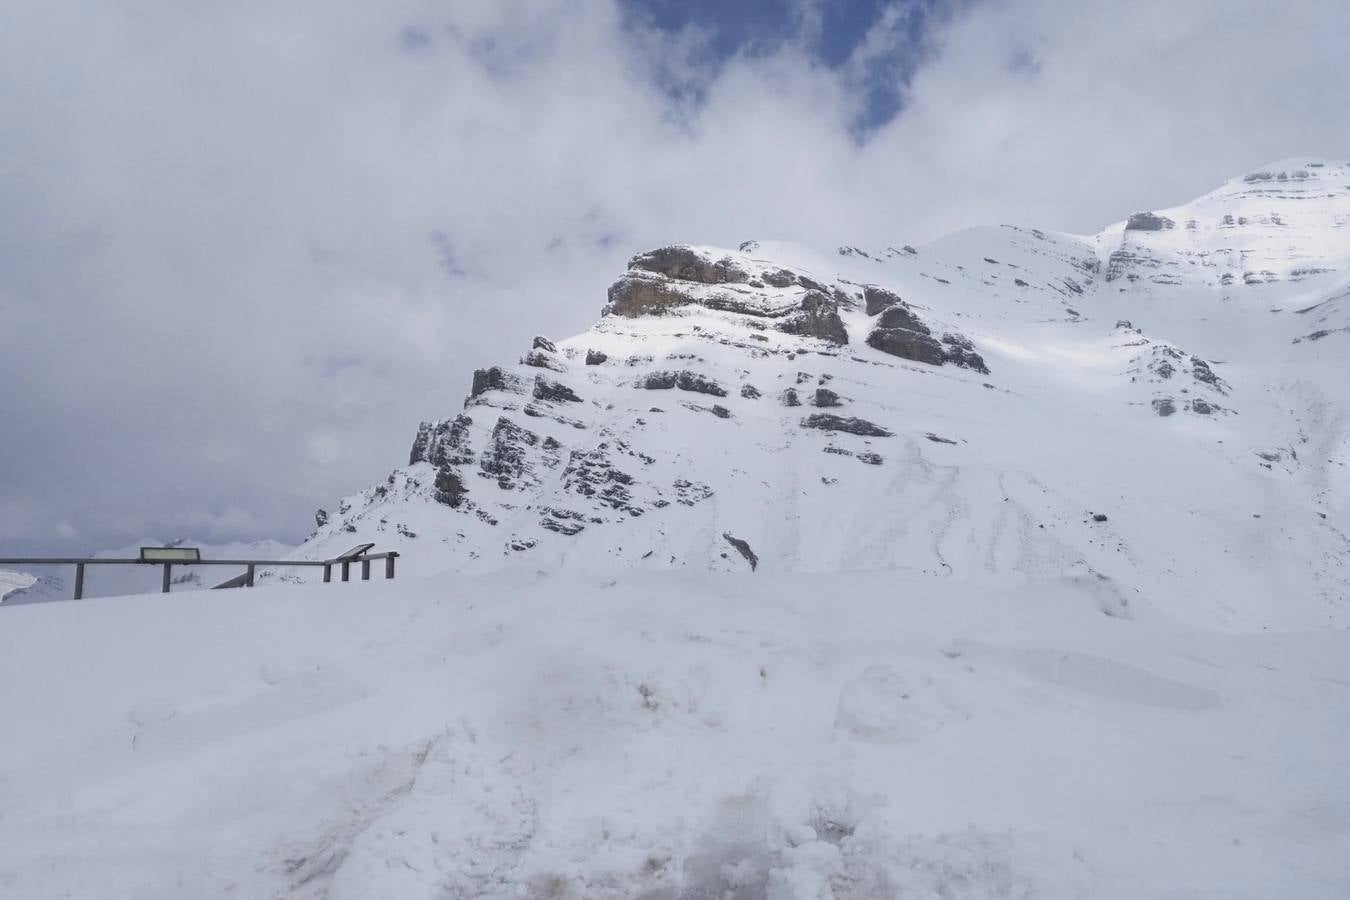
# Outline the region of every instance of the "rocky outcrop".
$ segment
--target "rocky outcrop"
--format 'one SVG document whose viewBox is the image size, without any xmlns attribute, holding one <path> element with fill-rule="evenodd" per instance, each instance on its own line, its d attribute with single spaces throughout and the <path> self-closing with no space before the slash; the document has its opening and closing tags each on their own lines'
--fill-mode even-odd
<svg viewBox="0 0 1350 900">
<path fill-rule="evenodd" d="M 521 427 L 504 416 L 499 418 L 493 430 L 488 445 L 481 454 L 479 467 L 483 475 L 496 480 L 498 486 L 505 490 L 516 489 L 531 471 L 528 461 L 528 450 L 539 443 L 539 435 Z"/>
<path fill-rule="evenodd" d="M 989 374 L 989 370 L 981 355 L 975 351 L 973 343 L 967 338 L 956 333 L 946 332 L 941 339 L 944 353 L 948 362 L 963 368 L 967 368 L 982 374 Z"/>
<path fill-rule="evenodd" d="M 629 268 L 660 274 L 669 278 L 706 284 L 743 283 L 749 280 L 748 274 L 738 267 L 728 258 L 712 260 L 685 246 L 676 245 L 657 249 L 634 256 L 629 262 Z"/>
<path fill-rule="evenodd" d="M 677 388 L 681 390 L 719 397 L 727 397 L 727 391 L 716 382 L 702 375 L 688 371 L 659 371 L 648 374 L 639 383 L 639 387 L 650 390 L 665 390 Z"/>
<path fill-rule="evenodd" d="M 723 532 L 723 537 L 749 564 L 752 572 L 757 569 L 758 561 L 758 557 L 753 551 L 748 542 L 742 539 L 735 537 L 728 532 Z"/>
<path fill-rule="evenodd" d="M 640 273 L 630 273 L 617 280 L 608 290 L 608 301 L 603 314 L 634 318 L 645 315 L 661 315 L 675 308 L 695 302 L 691 296 L 682 292 L 669 281 L 657 276 Z"/>
<path fill-rule="evenodd" d="M 608 357 L 604 352 L 592 349 L 588 349 L 585 359 L 585 364 L 589 366 L 601 365 L 608 361 Z"/>
<path fill-rule="evenodd" d="M 931 330 L 913 311 L 908 305 L 897 299 L 895 303 L 885 308 L 880 314 L 875 327 L 881 329 L 892 329 L 899 328 L 906 329 L 927 335 L 931 334 Z"/>
<path fill-rule="evenodd" d="M 815 392 L 812 401 L 812 405 L 819 408 L 828 408 L 837 407 L 842 406 L 839 395 L 835 392 L 826 388 L 818 388 Z"/>
<path fill-rule="evenodd" d="M 533 349 L 522 360 L 522 364 L 533 367 L 547 369 L 553 371 L 562 372 L 566 370 L 566 365 L 552 353 L 537 349 Z"/>
<path fill-rule="evenodd" d="M 444 467 L 437 472 L 434 484 L 435 490 L 434 497 L 436 501 L 453 508 L 459 508 L 462 504 L 464 495 L 468 492 L 458 472 L 451 467 Z"/>
<path fill-rule="evenodd" d="M 889 306 L 881 315 L 876 328 L 870 333 L 866 341 L 873 348 L 900 358 L 937 366 L 949 364 L 987 374 L 989 370 L 982 357 L 968 338 L 952 332 L 945 332 L 939 340 L 934 338 L 929 328 L 905 304 Z"/>
<path fill-rule="evenodd" d="M 790 334 L 817 338 L 838 345 L 848 344 L 848 334 L 838 311 L 838 303 L 820 290 L 811 290 L 801 299 L 799 312 L 793 314 L 779 326 L 781 331 Z"/>
<path fill-rule="evenodd" d="M 861 436 L 880 437 L 886 437 L 893 436 L 893 432 L 864 419 L 853 417 L 847 417 L 826 413 L 816 413 L 803 418 L 800 423 L 801 427 L 832 431 L 844 432 Z"/>
<path fill-rule="evenodd" d="M 612 445 L 603 441 L 592 450 L 573 450 L 563 473 L 563 485 L 567 491 L 592 499 L 615 510 L 625 512 L 633 516 L 641 516 L 645 510 L 633 502 L 632 488 L 635 478 L 614 465 L 611 459 Z"/>
<path fill-rule="evenodd" d="M 474 421 L 467 415 L 461 414 L 453 418 L 434 423 L 430 422 L 421 423 L 413 443 L 409 458 L 409 465 L 426 462 L 438 467 L 449 465 L 460 465 L 473 462 L 473 452 L 468 446 L 468 433 Z"/>
<path fill-rule="evenodd" d="M 896 294 L 886 289 L 874 286 L 864 286 L 863 291 L 866 314 L 870 316 L 876 315 L 892 305 L 903 303 L 902 299 Z"/>
<path fill-rule="evenodd" d="M 946 362 L 946 356 L 940 343 L 928 334 L 904 328 L 888 329 L 876 328 L 868 336 L 865 343 L 877 350 L 903 359 L 939 366 Z"/>
<path fill-rule="evenodd" d="M 1158 216 L 1150 212 L 1132 214 L 1127 221 L 1125 231 L 1154 231 L 1169 230 L 1175 227 L 1175 222 L 1169 218 Z"/>
<path fill-rule="evenodd" d="M 548 380 L 542 377 L 537 377 L 532 395 L 535 399 L 553 402 L 565 402 L 578 403 L 582 402 L 582 398 L 575 393 L 572 389 L 562 384 Z"/>
<path fill-rule="evenodd" d="M 474 371 L 469 400 L 474 399 L 489 391 L 502 391 L 514 393 L 523 393 L 523 384 L 518 377 L 498 366 L 494 366 L 486 369 L 478 369 Z"/>
</svg>

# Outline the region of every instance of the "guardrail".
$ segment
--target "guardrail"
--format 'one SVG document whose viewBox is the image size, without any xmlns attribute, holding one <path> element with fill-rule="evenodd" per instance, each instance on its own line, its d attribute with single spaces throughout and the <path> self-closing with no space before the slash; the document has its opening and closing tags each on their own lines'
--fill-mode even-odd
<svg viewBox="0 0 1350 900">
<path fill-rule="evenodd" d="M 243 573 L 217 585 L 211 589 L 253 587 L 257 567 L 323 567 L 323 583 L 331 583 L 334 566 L 340 567 L 341 581 L 348 582 L 352 563 L 361 563 L 361 580 L 370 580 L 371 563 L 380 560 L 385 561 L 385 579 L 395 578 L 395 562 L 400 554 L 394 551 L 369 552 L 374 545 L 369 543 L 359 545 L 334 558 L 323 560 L 202 560 L 195 548 L 142 548 L 140 558 L 129 559 L 79 558 L 0 558 L 0 566 L 75 565 L 74 600 L 82 599 L 86 565 L 158 565 L 163 567 L 162 593 L 170 593 L 172 568 L 176 566 L 246 566 Z"/>
</svg>

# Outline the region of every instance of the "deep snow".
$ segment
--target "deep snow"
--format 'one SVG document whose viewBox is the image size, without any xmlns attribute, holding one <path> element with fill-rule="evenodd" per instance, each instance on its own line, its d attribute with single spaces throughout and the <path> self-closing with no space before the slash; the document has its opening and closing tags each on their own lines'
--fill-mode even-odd
<svg viewBox="0 0 1350 900">
<path fill-rule="evenodd" d="M 7 609 L 0 633 L 0 699 L 8 735 L 0 747 L 0 895 L 13 898 L 444 897 L 1096 897 L 1344 898 L 1350 890 L 1350 784 L 1344 762 L 1350 731 L 1350 635 L 1343 631 L 1237 635 L 1103 616 L 1088 584 L 1063 580 L 1023 586 L 888 572 L 817 575 L 640 573 L 611 577 L 520 572 L 488 576 L 263 588 L 220 595 L 146 596 Z"/>
</svg>

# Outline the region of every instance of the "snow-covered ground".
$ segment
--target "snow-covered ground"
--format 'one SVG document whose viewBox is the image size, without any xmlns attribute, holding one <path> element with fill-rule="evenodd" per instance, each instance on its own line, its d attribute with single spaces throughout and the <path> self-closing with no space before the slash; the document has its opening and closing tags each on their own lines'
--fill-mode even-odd
<svg viewBox="0 0 1350 900">
<path fill-rule="evenodd" d="M 37 577 L 30 574 L 0 569 L 0 602 L 14 592 L 29 588 L 37 582 Z"/>
<path fill-rule="evenodd" d="M 1350 633 L 1335 631 L 1236 634 L 1104 615 L 1089 579 L 1020 584 L 885 572 L 806 575 L 646 573 L 607 577 L 521 571 L 496 575 L 252 589 L 219 596 L 143 596 L 6 609 L 0 629 L 0 897 L 17 898 L 645 898 L 1343 898 L 1350 895 Z"/>
</svg>

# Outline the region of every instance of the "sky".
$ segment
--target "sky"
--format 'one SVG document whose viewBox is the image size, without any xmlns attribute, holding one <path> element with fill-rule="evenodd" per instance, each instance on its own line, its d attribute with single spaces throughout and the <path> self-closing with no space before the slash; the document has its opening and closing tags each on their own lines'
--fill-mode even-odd
<svg viewBox="0 0 1350 900">
<path fill-rule="evenodd" d="M 1264 163 L 1297 155 L 1350 157 L 1350 5 L 1338 0 L 1138 0 L 1130 4 L 1052 0 L 382 0 L 43 0 L 0 0 L 0 396 L 0 553 L 81 552 L 153 539 L 303 539 L 314 513 L 404 464 L 417 423 L 457 412 L 474 368 L 517 358 L 535 334 L 563 337 L 588 328 L 632 253 L 675 241 L 733 246 L 747 239 L 789 239 L 824 247 L 916 244 L 962 226 L 1005 222 L 1089 234 L 1136 211 L 1180 204 Z"/>
</svg>

